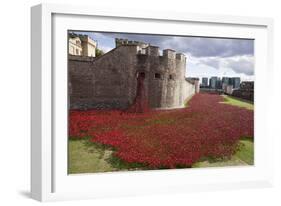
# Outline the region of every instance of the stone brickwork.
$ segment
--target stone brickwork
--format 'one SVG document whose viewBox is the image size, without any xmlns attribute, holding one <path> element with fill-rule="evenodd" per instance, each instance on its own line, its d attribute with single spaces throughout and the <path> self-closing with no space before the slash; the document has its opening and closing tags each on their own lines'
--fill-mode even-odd
<svg viewBox="0 0 281 206">
<path fill-rule="evenodd" d="M 89 57 L 69 56 L 68 64 L 69 74 L 69 86 L 70 108 L 75 109 L 88 109 L 92 108 L 105 109 L 126 109 L 132 104 L 136 96 L 137 86 L 137 76 L 141 74 L 145 76 L 144 83 L 145 90 L 148 100 L 150 108 L 176 108 L 183 107 L 185 100 L 195 93 L 195 85 L 185 80 L 186 57 L 182 54 L 178 54 L 174 51 L 169 49 L 163 51 L 163 55 L 159 56 L 159 48 L 154 46 L 141 47 L 137 44 L 133 45 L 120 45 L 107 53 L 97 58 Z"/>
</svg>

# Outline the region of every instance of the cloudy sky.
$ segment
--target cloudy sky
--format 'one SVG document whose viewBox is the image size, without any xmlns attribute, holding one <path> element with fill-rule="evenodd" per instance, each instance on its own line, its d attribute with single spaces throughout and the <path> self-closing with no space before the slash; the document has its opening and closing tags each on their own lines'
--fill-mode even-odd
<svg viewBox="0 0 281 206">
<path fill-rule="evenodd" d="M 169 48 L 179 52 L 184 53 L 187 57 L 186 76 L 191 77 L 207 77 L 216 76 L 221 77 L 225 76 L 234 77 L 241 77 L 242 80 L 254 80 L 254 40 L 244 39 L 214 38 L 201 37 L 175 36 L 149 35 L 143 34 L 139 35 L 133 34 L 113 33 L 95 32 L 79 32 L 90 36 L 90 37 L 98 42 L 98 47 L 104 51 L 107 52 L 115 47 L 115 38 L 124 38 L 130 40 L 141 41 L 155 46 L 159 46 L 160 50 Z"/>
</svg>

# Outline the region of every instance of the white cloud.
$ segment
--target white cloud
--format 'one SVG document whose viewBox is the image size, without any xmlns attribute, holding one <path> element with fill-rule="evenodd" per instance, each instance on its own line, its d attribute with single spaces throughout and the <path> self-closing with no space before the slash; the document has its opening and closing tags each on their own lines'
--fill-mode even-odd
<svg viewBox="0 0 281 206">
<path fill-rule="evenodd" d="M 195 57 L 228 57 L 240 55 L 253 55 L 254 51 L 254 47 L 253 40 L 245 39 L 233 39 L 219 38 L 197 37 L 166 37 L 165 40 L 158 42 L 162 48 L 171 48 L 177 51 L 185 53 L 189 53 Z"/>
<path fill-rule="evenodd" d="M 254 57 L 250 55 L 241 55 L 243 56 L 223 57 L 203 57 L 199 58 L 193 57 L 191 58 L 194 64 L 195 61 L 197 65 L 203 65 L 214 68 L 221 71 L 221 73 L 224 73 L 224 71 L 231 69 L 234 73 L 248 75 L 253 75 L 254 73 Z"/>
<path fill-rule="evenodd" d="M 242 73 L 248 75 L 253 75 L 254 73 L 254 57 L 252 56 L 238 56 L 240 57 L 235 57 L 227 59 L 227 63 L 226 65 L 227 67 L 232 69 L 233 70 L 237 73 Z"/>
</svg>

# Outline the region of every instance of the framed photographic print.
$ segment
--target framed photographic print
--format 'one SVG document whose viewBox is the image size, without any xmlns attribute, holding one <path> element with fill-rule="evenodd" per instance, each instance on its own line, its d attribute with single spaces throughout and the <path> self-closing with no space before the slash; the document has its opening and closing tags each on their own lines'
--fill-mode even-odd
<svg viewBox="0 0 281 206">
<path fill-rule="evenodd" d="M 272 83 L 269 77 L 273 75 L 272 64 L 272 20 L 265 18 L 218 16 L 177 13 L 171 12 L 168 19 L 166 13 L 141 11 L 115 11 L 107 9 L 47 4 L 32 7 L 32 111 L 31 192 L 33 198 L 42 201 L 104 197 L 139 194 L 198 191 L 252 187 L 264 187 L 272 185 L 272 144 L 273 138 L 267 126 L 268 118 L 266 111 L 271 105 L 268 89 Z"/>
</svg>

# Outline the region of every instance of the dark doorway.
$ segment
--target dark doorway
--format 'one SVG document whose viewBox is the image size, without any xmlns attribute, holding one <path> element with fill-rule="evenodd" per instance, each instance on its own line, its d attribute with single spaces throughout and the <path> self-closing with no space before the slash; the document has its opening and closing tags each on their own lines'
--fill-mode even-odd
<svg viewBox="0 0 281 206">
<path fill-rule="evenodd" d="M 142 113 L 149 111 L 148 100 L 146 94 L 144 83 L 145 77 L 145 72 L 139 72 L 137 75 L 137 81 L 136 96 L 134 100 L 132 105 L 130 106 L 128 110 L 129 112 Z"/>
</svg>

